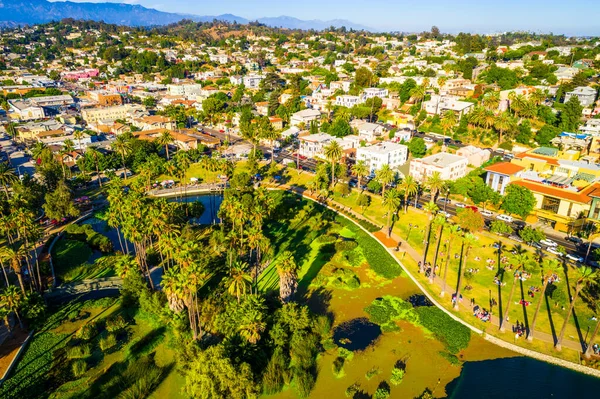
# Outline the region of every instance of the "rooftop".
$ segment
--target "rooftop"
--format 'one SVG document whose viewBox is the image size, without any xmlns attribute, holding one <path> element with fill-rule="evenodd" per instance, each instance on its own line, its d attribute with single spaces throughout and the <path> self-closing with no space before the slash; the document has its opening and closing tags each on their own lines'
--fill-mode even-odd
<svg viewBox="0 0 600 399">
<path fill-rule="evenodd" d="M 501 174 L 509 176 L 524 170 L 524 167 L 508 162 L 500 162 L 502 163 L 497 163 L 489 166 L 483 169 L 489 172 Z"/>
<path fill-rule="evenodd" d="M 423 158 L 420 160 L 422 163 L 442 168 L 446 167 L 459 162 L 467 162 L 467 159 L 464 157 L 452 154 L 443 152 L 436 154 Z"/>
</svg>

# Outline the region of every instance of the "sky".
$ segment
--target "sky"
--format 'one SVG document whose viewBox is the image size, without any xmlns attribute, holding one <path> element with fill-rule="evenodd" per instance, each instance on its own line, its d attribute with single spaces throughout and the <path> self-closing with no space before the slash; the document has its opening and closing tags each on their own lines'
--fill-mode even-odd
<svg viewBox="0 0 600 399">
<path fill-rule="evenodd" d="M 600 35 L 600 0 L 415 0 L 306 0 L 298 1 L 266 0 L 222 0 L 218 1 L 196 0 L 108 0 L 109 1 L 136 4 L 163 11 L 201 15 L 232 14 L 250 19 L 284 15 L 306 20 L 315 19 L 323 20 L 344 19 L 382 31 L 400 31 L 411 32 L 428 30 L 434 25 L 438 26 L 442 32 L 456 33 L 461 31 L 487 33 L 521 30 L 560 33 L 571 35 Z M 100 2 L 107 0 L 70 0 L 75 1 Z"/>
</svg>

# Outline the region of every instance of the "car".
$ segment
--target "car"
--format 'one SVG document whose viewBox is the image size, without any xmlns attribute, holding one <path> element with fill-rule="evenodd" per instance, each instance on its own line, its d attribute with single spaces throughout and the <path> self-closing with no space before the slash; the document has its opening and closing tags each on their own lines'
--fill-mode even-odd
<svg viewBox="0 0 600 399">
<path fill-rule="evenodd" d="M 438 197 L 438 202 L 444 203 L 451 204 L 451 200 L 444 197 L 440 197 L 439 199 Z"/>
<path fill-rule="evenodd" d="M 451 215 L 449 213 L 442 210 L 439 210 L 437 213 L 446 217 L 447 218 L 451 217 Z"/>
<path fill-rule="evenodd" d="M 582 244 L 583 242 L 584 241 L 580 238 L 575 236 L 569 236 L 565 238 L 565 240 L 576 244 Z"/>
<path fill-rule="evenodd" d="M 511 235 L 508 238 L 512 240 L 517 242 L 522 243 L 524 242 L 522 238 L 517 235 L 513 235 L 515 234 Z"/>
<path fill-rule="evenodd" d="M 568 254 L 567 253 L 566 258 L 575 262 L 582 263 L 584 262 L 584 258 L 580 256 L 572 254 Z"/>
<path fill-rule="evenodd" d="M 456 203 L 455 206 L 457 208 L 465 208 L 466 205 L 463 203 Z"/>
<path fill-rule="evenodd" d="M 546 239 L 541 240 L 540 243 L 548 247 L 557 247 L 558 245 L 555 241 L 546 238 Z"/>
<path fill-rule="evenodd" d="M 532 242 L 530 245 L 534 248 L 538 249 L 542 249 L 543 248 L 541 244 L 537 242 Z"/>
<path fill-rule="evenodd" d="M 435 141 L 431 138 L 429 137 L 425 137 L 422 139 L 426 142 L 427 142 L 431 143 Z"/>
<path fill-rule="evenodd" d="M 507 215 L 501 214 L 496 216 L 496 219 L 504 221 L 510 223 L 512 223 L 514 219 L 512 218 L 514 217 Z"/>
<path fill-rule="evenodd" d="M 493 217 L 493 212 L 492 212 L 488 210 L 481 210 L 480 213 L 482 216 L 487 217 Z"/>
<path fill-rule="evenodd" d="M 546 251 L 553 254 L 557 256 L 561 256 L 564 255 L 555 248 L 553 247 L 548 247 L 547 246 Z"/>
</svg>

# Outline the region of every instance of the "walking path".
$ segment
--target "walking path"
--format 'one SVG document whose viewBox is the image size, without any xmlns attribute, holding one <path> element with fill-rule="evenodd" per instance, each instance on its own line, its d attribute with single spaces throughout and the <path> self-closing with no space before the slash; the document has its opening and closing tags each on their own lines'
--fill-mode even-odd
<svg viewBox="0 0 600 399">
<path fill-rule="evenodd" d="M 399 252 L 394 251 L 399 242 L 403 252 L 407 253 L 417 262 L 422 260 L 422 255 L 408 244 L 405 240 L 393 233 L 388 239 L 387 228 L 383 228 L 379 231 L 373 234 L 368 231 L 354 220 L 348 218 L 364 231 L 379 241 L 399 264 L 407 275 L 427 297 L 432 303 L 458 322 L 464 325 L 490 342 L 523 355 L 600 378 L 600 370 L 595 369 L 522 347 L 509 342 L 485 332 L 469 323 L 461 317 L 457 316 L 454 312 L 441 305 L 427 287 L 422 284 L 398 258 Z M 330 199 L 322 201 L 306 192 L 308 190 L 283 184 L 272 186 L 272 189 L 282 189 L 296 193 L 306 198 L 325 205 L 330 209 L 338 213 L 337 209 L 332 206 L 343 209 L 346 213 L 357 219 L 365 220 L 373 224 L 372 221 L 344 205 Z M 535 339 L 554 344 L 554 339 L 551 334 L 535 331 Z M 582 344 L 576 341 L 564 340 L 561 346 L 582 352 Z M 472 314 L 472 307 L 461 301 L 459 305 L 461 312 L 467 312 L 468 316 Z M 490 323 L 498 328 L 499 322 L 498 317 L 492 315 Z M 434 281 L 440 289 L 443 281 L 438 278 Z M 451 289 L 447 295 L 451 297 Z"/>
</svg>

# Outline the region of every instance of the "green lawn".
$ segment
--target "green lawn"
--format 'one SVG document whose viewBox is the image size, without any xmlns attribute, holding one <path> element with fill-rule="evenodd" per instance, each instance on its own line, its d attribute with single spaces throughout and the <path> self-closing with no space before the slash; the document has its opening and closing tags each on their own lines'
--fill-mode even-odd
<svg viewBox="0 0 600 399">
<path fill-rule="evenodd" d="M 67 283 L 96 278 L 114 276 L 114 270 L 110 267 L 97 260 L 92 263 L 87 263 L 92 254 L 92 250 L 85 242 L 63 238 L 57 241 L 53 249 L 52 254 L 56 277 L 60 279 L 62 283 Z"/>
</svg>

